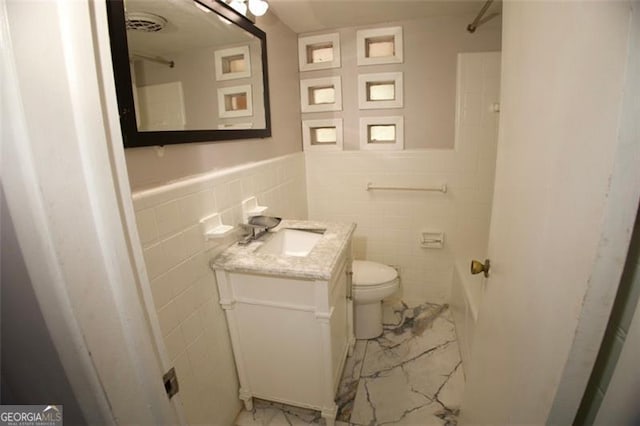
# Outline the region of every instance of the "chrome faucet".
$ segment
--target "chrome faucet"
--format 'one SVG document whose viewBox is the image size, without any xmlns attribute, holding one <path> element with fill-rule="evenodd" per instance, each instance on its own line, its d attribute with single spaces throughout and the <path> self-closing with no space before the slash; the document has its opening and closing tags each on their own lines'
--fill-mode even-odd
<svg viewBox="0 0 640 426">
<path fill-rule="evenodd" d="M 244 231 L 249 231 L 239 243 L 241 245 L 246 245 L 256 240 L 266 233 L 270 229 L 276 227 L 281 222 L 281 218 L 266 216 L 250 216 L 247 221 L 249 223 L 240 223 L 239 225 Z"/>
<path fill-rule="evenodd" d="M 239 227 L 245 231 L 248 231 L 248 234 L 244 235 L 243 239 L 238 242 L 239 245 L 247 245 L 252 242 L 256 240 L 266 233 L 268 228 L 262 226 L 251 224 L 240 223 Z"/>
</svg>

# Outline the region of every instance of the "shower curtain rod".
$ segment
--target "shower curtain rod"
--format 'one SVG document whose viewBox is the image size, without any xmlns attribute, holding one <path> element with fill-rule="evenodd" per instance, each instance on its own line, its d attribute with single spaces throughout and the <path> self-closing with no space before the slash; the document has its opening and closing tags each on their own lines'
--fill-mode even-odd
<svg viewBox="0 0 640 426">
<path fill-rule="evenodd" d="M 486 22 L 499 14 L 500 13 L 493 13 L 484 19 L 481 19 L 486 12 L 490 6 L 493 0 L 487 0 L 478 14 L 472 23 L 467 26 L 467 30 L 471 33 L 475 32 L 478 26 Z"/>
<path fill-rule="evenodd" d="M 144 60 L 169 66 L 171 68 L 175 67 L 175 62 L 170 60 L 165 59 L 160 57 L 152 57 L 144 55 L 138 54 L 133 54 L 133 58 L 136 58 Z"/>
</svg>

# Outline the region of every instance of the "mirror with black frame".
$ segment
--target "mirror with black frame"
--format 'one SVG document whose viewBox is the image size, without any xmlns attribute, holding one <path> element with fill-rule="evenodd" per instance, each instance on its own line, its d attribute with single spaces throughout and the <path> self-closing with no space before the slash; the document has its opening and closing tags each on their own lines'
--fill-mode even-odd
<svg viewBox="0 0 640 426">
<path fill-rule="evenodd" d="M 125 148 L 171 144 L 271 137 L 267 65 L 266 34 L 224 3 L 214 0 L 107 0 L 107 7 L 112 57 L 122 132 Z"/>
</svg>

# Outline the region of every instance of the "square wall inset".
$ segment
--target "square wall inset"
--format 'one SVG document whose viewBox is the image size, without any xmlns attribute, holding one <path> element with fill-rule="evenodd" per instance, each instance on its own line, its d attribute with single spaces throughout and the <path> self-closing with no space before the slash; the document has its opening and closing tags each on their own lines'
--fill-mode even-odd
<svg viewBox="0 0 640 426">
<path fill-rule="evenodd" d="M 403 33 L 401 25 L 394 27 L 387 27 L 359 30 L 357 33 L 357 65 L 373 65 L 395 63 L 403 63 Z"/>
<path fill-rule="evenodd" d="M 342 94 L 341 79 L 338 75 L 337 77 L 331 77 L 311 79 L 304 79 L 300 81 L 301 109 L 302 112 L 311 112 L 338 111 L 342 110 Z"/>
<path fill-rule="evenodd" d="M 360 109 L 372 109 L 403 108 L 403 77 L 402 72 L 395 72 L 393 73 L 380 73 L 362 74 L 358 75 L 358 104 Z"/>
<path fill-rule="evenodd" d="M 341 65 L 341 58 L 340 37 L 339 33 L 331 33 L 305 37 L 300 37 L 298 41 L 298 47 L 299 67 L 300 71 L 308 71 L 331 68 L 339 68 Z"/>
<path fill-rule="evenodd" d="M 360 118 L 364 116 L 404 116 L 404 150 L 435 149 L 453 149 L 455 137 L 456 97 L 456 72 L 457 56 L 459 52 L 473 52 L 496 51 L 501 50 L 501 25 L 499 19 L 491 20 L 482 26 L 482 30 L 471 35 L 465 30 L 473 16 L 445 16 L 397 21 L 358 27 L 345 27 L 333 30 L 333 34 L 339 34 L 342 58 L 341 67 L 326 69 L 302 70 L 299 74 L 301 80 L 340 77 L 343 90 L 341 108 L 332 110 L 317 110 L 302 109 L 302 120 L 341 118 L 343 122 L 344 139 L 343 150 L 360 150 Z M 329 34 L 312 33 L 299 35 L 299 41 L 311 37 L 323 37 Z M 301 95 L 306 97 L 305 90 L 301 88 Z"/>
<path fill-rule="evenodd" d="M 342 150 L 343 144 L 342 119 L 325 119 L 323 120 L 303 120 L 303 142 L 304 150 Z"/>
</svg>

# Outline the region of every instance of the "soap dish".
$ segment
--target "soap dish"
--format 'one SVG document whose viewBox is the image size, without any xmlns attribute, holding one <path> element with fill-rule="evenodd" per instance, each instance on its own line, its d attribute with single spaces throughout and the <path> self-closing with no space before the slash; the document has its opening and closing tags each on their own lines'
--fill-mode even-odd
<svg viewBox="0 0 640 426">
<path fill-rule="evenodd" d="M 200 220 L 202 232 L 206 240 L 223 238 L 230 234 L 234 229 L 234 227 L 229 225 L 225 225 L 222 223 L 220 215 L 217 213 L 215 213 Z"/>
<path fill-rule="evenodd" d="M 242 201 L 242 209 L 243 223 L 248 223 L 249 218 L 253 216 L 258 216 L 263 214 L 269 207 L 263 206 L 259 206 L 257 203 L 257 199 L 254 195 Z"/>
<path fill-rule="evenodd" d="M 274 228 L 279 225 L 282 219 L 278 217 L 274 217 L 258 215 L 259 216 L 253 216 L 249 218 L 248 223 L 252 225 L 264 228 L 268 230 Z"/>
</svg>

